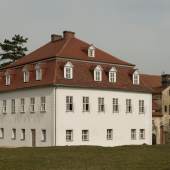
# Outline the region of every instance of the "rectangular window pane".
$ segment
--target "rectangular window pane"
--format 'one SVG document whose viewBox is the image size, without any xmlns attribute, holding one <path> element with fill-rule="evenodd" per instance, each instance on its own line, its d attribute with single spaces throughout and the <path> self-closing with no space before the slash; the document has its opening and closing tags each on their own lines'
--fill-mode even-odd
<svg viewBox="0 0 170 170">
<path fill-rule="evenodd" d="M 67 112 L 72 111 L 73 111 L 73 96 L 66 96 L 66 110 Z"/>
<path fill-rule="evenodd" d="M 131 138 L 132 140 L 136 140 L 136 129 L 131 129 Z"/>
<path fill-rule="evenodd" d="M 89 130 L 82 130 L 82 141 L 89 141 Z"/>
<path fill-rule="evenodd" d="M 12 129 L 12 137 L 11 137 L 14 141 L 16 138 L 16 129 Z"/>
<path fill-rule="evenodd" d="M 44 129 L 43 128 L 41 132 L 42 134 L 41 141 L 44 142 L 46 141 L 46 130 Z"/>
<path fill-rule="evenodd" d="M 4 128 L 0 128 L 0 139 L 4 139 Z"/>
<path fill-rule="evenodd" d="M 25 129 L 21 129 L 21 140 L 25 140 Z"/>
<path fill-rule="evenodd" d="M 104 112 L 105 111 L 104 102 L 104 98 L 99 97 L 98 100 L 98 112 Z"/>
<path fill-rule="evenodd" d="M 113 129 L 107 129 L 107 140 L 112 140 L 113 138 Z"/>
<path fill-rule="evenodd" d="M 83 112 L 89 112 L 89 97 L 83 97 Z"/>
<path fill-rule="evenodd" d="M 30 112 L 33 113 L 35 112 L 35 98 L 31 97 L 33 98 L 30 98 Z"/>
<path fill-rule="evenodd" d="M 66 130 L 66 141 L 68 142 L 73 141 L 73 130 Z"/>
<path fill-rule="evenodd" d="M 113 113 L 118 113 L 119 111 L 118 98 L 113 98 Z"/>
<path fill-rule="evenodd" d="M 15 113 L 15 99 L 12 99 L 11 102 L 11 113 Z"/>
<path fill-rule="evenodd" d="M 126 99 L 126 113 L 132 113 L 132 103 L 131 99 Z"/>
<path fill-rule="evenodd" d="M 47 111 L 46 110 L 46 97 L 44 95 L 42 98 L 41 96 L 41 100 L 40 98 L 41 102 L 40 111 L 43 112 Z"/>
</svg>

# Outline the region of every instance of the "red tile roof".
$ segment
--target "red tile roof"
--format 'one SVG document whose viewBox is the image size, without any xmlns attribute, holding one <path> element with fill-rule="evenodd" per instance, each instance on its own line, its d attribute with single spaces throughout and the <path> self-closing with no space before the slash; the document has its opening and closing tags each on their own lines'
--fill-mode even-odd
<svg viewBox="0 0 170 170">
<path fill-rule="evenodd" d="M 89 58 L 87 54 L 87 50 L 90 45 L 74 37 L 67 36 L 67 38 L 63 38 L 54 42 L 50 42 L 42 47 L 29 54 L 22 58 L 18 60 L 14 63 L 0 70 L 0 91 L 6 91 L 25 88 L 28 87 L 35 87 L 51 85 L 57 85 L 79 87 L 95 88 L 106 89 L 113 89 L 143 92 L 151 92 L 151 90 L 141 81 L 140 85 L 133 85 L 132 80 L 132 74 L 135 70 L 133 65 L 129 63 L 112 56 L 101 50 L 97 48 L 95 51 L 96 53 L 94 58 Z M 68 61 L 72 62 L 74 69 L 73 79 L 69 80 L 64 79 L 63 66 Z M 45 63 L 42 68 L 43 68 L 43 78 L 40 82 L 35 80 L 35 63 L 39 61 Z M 98 82 L 94 81 L 93 74 L 93 68 L 97 66 L 98 64 L 103 68 L 102 77 L 102 81 Z M 113 66 L 115 66 L 117 70 L 117 83 L 109 83 L 108 70 Z M 12 76 L 11 85 L 9 86 L 4 85 L 5 81 L 4 73 L 7 69 L 13 72 Z M 26 83 L 23 82 L 23 75 L 22 68 L 27 64 L 30 74 L 30 81 Z"/>
</svg>

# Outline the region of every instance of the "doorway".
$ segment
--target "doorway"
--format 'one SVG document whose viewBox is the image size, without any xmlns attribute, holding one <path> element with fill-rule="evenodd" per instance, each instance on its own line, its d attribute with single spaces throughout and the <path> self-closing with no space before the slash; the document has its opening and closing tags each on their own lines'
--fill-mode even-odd
<svg viewBox="0 0 170 170">
<path fill-rule="evenodd" d="M 32 147 L 35 147 L 36 145 L 36 130 L 35 129 L 31 129 L 31 133 L 32 141 Z"/>
</svg>

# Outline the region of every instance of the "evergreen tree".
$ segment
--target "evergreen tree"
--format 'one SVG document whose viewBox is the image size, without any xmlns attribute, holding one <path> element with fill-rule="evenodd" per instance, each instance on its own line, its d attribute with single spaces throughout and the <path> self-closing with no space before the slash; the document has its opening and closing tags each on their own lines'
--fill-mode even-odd
<svg viewBox="0 0 170 170">
<path fill-rule="evenodd" d="M 26 49 L 28 48 L 23 45 L 26 43 L 27 43 L 28 38 L 24 38 L 23 36 L 19 35 L 14 35 L 16 36 L 12 37 L 12 40 L 5 39 L 2 43 L 0 41 L 0 48 L 2 51 L 2 53 L 0 53 L 0 61 L 3 66 L 8 64 L 12 62 L 14 62 L 18 59 L 23 57 L 24 55 L 25 57 L 25 52 L 29 50 Z"/>
</svg>

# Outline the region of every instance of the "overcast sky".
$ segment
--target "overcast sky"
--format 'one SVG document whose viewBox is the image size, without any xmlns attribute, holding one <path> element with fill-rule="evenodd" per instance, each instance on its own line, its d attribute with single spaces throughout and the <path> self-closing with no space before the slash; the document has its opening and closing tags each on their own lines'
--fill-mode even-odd
<svg viewBox="0 0 170 170">
<path fill-rule="evenodd" d="M 6 38 L 10 38 L 15 34 L 20 34 L 29 38 L 28 44 L 29 52 L 48 42 L 52 33 L 62 34 L 62 30 L 70 30 L 76 32 L 76 36 L 83 40 L 93 44 L 97 47 L 102 49 L 126 61 L 136 64 L 139 69 L 144 73 L 155 74 L 161 74 L 163 71 L 170 74 L 170 0 L 0 0 L 0 42 Z"/>
</svg>

